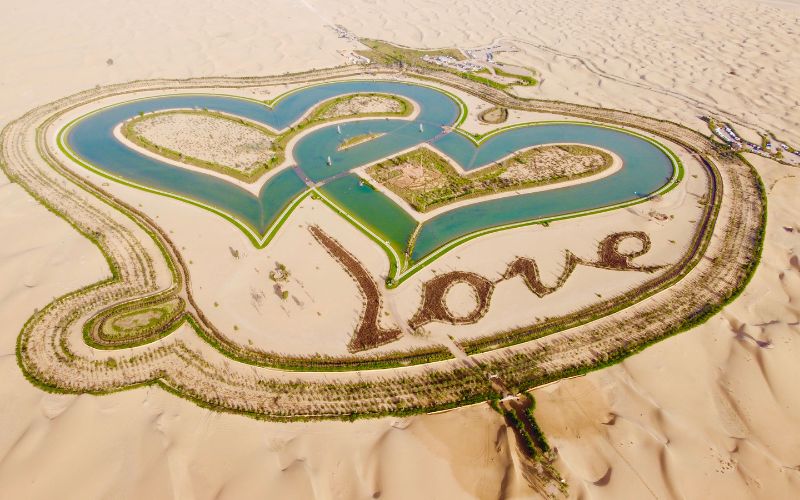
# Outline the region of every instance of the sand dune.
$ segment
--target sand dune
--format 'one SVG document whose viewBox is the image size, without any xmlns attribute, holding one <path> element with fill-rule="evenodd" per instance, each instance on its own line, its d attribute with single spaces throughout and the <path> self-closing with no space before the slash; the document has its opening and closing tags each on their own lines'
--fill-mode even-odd
<svg viewBox="0 0 800 500">
<path fill-rule="evenodd" d="M 796 1 L 666 2 L 523 2 L 488 3 L 469 0 L 450 8 L 427 2 L 316 1 L 162 2 L 147 0 L 128 5 L 117 2 L 22 3 L 4 7 L 4 26 L 0 33 L 0 125 L 38 105 L 93 85 L 156 77 L 270 74 L 341 64 L 352 46 L 324 25 L 337 22 L 361 35 L 422 47 L 481 45 L 501 36 L 512 39 L 522 51 L 503 58 L 539 69 L 543 83 L 525 95 L 621 108 L 671 119 L 702 130 L 698 115 L 713 112 L 751 129 L 768 130 L 800 144 L 798 21 L 800 10 Z M 267 495 L 276 498 L 523 498 L 531 495 L 515 464 L 514 450 L 498 415 L 483 405 L 437 415 L 347 423 L 275 424 L 208 412 L 156 389 L 141 389 L 104 397 L 49 395 L 35 388 L 22 377 L 14 356 L 16 337 L 24 321 L 52 298 L 107 276 L 107 266 L 94 246 L 4 177 L 0 177 L 0 228 L 5 237 L 0 250 L 0 427 L 0 498 L 238 498 Z M 800 492 L 800 394 L 794 385 L 800 374 L 800 207 L 796 202 L 800 172 L 752 157 L 769 191 L 769 223 L 763 261 L 745 294 L 702 327 L 663 342 L 613 368 L 535 390 L 541 424 L 559 454 L 558 465 L 575 498 L 787 498 Z"/>
</svg>

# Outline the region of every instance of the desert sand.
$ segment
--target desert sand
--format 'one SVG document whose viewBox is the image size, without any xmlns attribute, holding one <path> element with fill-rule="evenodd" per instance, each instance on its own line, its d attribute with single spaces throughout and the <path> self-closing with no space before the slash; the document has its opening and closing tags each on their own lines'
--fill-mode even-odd
<svg viewBox="0 0 800 500">
<path fill-rule="evenodd" d="M 606 106 L 671 119 L 703 131 L 697 116 L 713 111 L 750 131 L 769 129 L 795 144 L 800 142 L 799 95 L 791 88 L 800 75 L 796 37 L 800 9 L 795 2 L 578 2 L 510 3 L 496 6 L 469 0 L 450 10 L 434 4 L 349 1 L 329 4 L 307 0 L 297 3 L 141 2 L 127 7 L 116 3 L 22 4 L 6 8 L 7 27 L 0 31 L 0 58 L 7 69 L 0 77 L 0 125 L 32 107 L 94 85 L 158 77 L 276 74 L 342 64 L 352 46 L 325 25 L 339 23 L 359 34 L 417 47 L 478 46 L 502 36 L 512 39 L 522 51 L 504 57 L 540 71 L 542 86 L 525 90 L 532 96 Z M 484 404 L 435 415 L 362 421 L 277 424 L 210 412 L 153 387 L 101 397 L 48 395 L 23 379 L 14 355 L 17 334 L 30 315 L 55 297 L 108 276 L 108 267 L 95 247 L 15 185 L 0 176 L 0 227 L 6 237 L 0 253 L 0 398 L 0 486 L 8 498 L 238 498 L 269 495 L 278 498 L 524 498 L 532 495 L 517 467 L 513 441 L 498 415 Z M 799 173 L 794 169 L 752 157 L 769 191 L 769 221 L 762 263 L 744 294 L 705 325 L 656 345 L 614 367 L 535 390 L 538 419 L 559 455 L 557 465 L 575 498 L 775 498 L 795 496 L 800 489 L 800 396 L 793 383 L 800 376 L 798 340 L 800 313 Z M 136 193 L 150 208 L 161 204 L 165 219 L 206 223 L 221 232 L 222 225 L 207 214 L 153 195 Z M 379 250 L 362 241 L 359 257 L 377 272 L 387 264 Z M 504 245 L 531 242 L 530 230 L 503 234 Z M 176 240 L 199 249 L 203 234 L 184 231 Z M 488 240 L 449 255 L 455 260 Z M 265 273 L 280 256 L 259 263 Z M 200 268 L 211 256 L 194 255 Z M 511 247 L 493 265 L 515 254 Z M 353 321 L 346 313 L 335 321 Z"/>
</svg>

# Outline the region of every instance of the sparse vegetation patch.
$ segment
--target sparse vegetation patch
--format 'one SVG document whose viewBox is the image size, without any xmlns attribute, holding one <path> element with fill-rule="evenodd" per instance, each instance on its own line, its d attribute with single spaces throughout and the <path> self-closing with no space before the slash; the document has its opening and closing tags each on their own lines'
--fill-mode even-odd
<svg viewBox="0 0 800 500">
<path fill-rule="evenodd" d="M 134 118 L 123 124 L 121 131 L 126 138 L 139 146 L 165 157 L 195 166 L 216 171 L 239 178 L 252 178 L 262 173 L 275 163 L 277 156 L 272 147 L 274 134 L 265 128 L 249 121 L 210 111 L 179 110 L 146 114 Z"/>
<path fill-rule="evenodd" d="M 499 107 L 495 106 L 487 109 L 481 112 L 478 116 L 478 118 L 481 122 L 491 124 L 497 124 L 504 123 L 508 118 L 508 109 L 503 107 Z"/>
<path fill-rule="evenodd" d="M 404 99 L 391 95 L 375 93 L 366 93 L 345 96 L 334 99 L 320 106 L 315 114 L 317 119 L 324 120 L 353 116 L 388 115 L 394 115 L 403 116 L 411 112 L 410 104 Z"/>
<path fill-rule="evenodd" d="M 571 180 L 596 174 L 612 166 L 614 158 L 606 152 L 585 146 L 564 145 L 539 147 L 517 154 L 498 164 L 484 168 L 472 174 L 462 175 L 442 156 L 424 147 L 369 167 L 366 172 L 374 179 L 402 198 L 418 211 L 424 212 L 463 199 L 478 197 L 488 194 L 521 189 Z"/>
</svg>

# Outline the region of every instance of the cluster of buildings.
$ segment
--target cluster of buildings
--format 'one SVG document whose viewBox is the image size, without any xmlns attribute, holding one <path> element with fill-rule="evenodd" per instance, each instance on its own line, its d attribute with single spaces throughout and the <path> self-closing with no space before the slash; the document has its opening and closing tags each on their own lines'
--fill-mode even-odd
<svg viewBox="0 0 800 500">
<path fill-rule="evenodd" d="M 422 58 L 425 62 L 465 72 L 474 72 L 483 69 L 483 67 L 468 60 L 462 61 L 456 59 L 450 56 L 437 55 L 437 56 L 424 55 Z"/>
<path fill-rule="evenodd" d="M 356 35 L 340 25 L 334 25 L 330 26 L 337 34 L 339 38 L 347 39 L 354 42 L 358 42 L 358 38 Z"/>
<path fill-rule="evenodd" d="M 744 141 L 725 123 L 714 128 L 714 132 L 718 137 L 731 146 L 732 149 L 739 150 L 743 148 L 743 142 L 750 146 L 755 146 L 754 144 Z"/>
<path fill-rule="evenodd" d="M 716 126 L 713 129 L 714 134 L 725 142 L 735 151 L 745 150 L 763 156 L 772 158 L 780 151 L 793 154 L 800 158 L 800 151 L 791 149 L 787 144 L 780 143 L 773 147 L 772 141 L 768 140 L 764 146 L 746 140 L 738 136 L 734 130 L 727 124 L 723 123 Z"/>
</svg>

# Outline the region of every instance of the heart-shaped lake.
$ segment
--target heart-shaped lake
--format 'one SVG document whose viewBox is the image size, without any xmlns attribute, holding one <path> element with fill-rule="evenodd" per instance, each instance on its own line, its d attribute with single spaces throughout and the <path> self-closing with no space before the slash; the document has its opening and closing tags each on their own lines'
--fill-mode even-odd
<svg viewBox="0 0 800 500">
<path fill-rule="evenodd" d="M 456 245 L 476 235 L 525 224 L 592 213 L 645 200 L 651 194 L 665 192 L 681 178 L 680 164 L 673 153 L 649 137 L 604 125 L 574 122 L 547 122 L 512 125 L 485 135 L 479 140 L 458 128 L 467 110 L 464 104 L 447 92 L 422 85 L 389 81 L 340 81 L 301 88 L 268 103 L 232 96 L 197 94 L 175 95 L 140 99 L 106 107 L 76 119 L 61 131 L 58 141 L 66 153 L 81 164 L 116 180 L 186 201 L 210 209 L 236 223 L 258 247 L 266 244 L 300 199 L 312 193 L 332 205 L 384 247 L 393 261 L 391 274 L 395 283 Z M 262 179 L 258 195 L 222 177 L 184 168 L 142 153 L 121 142 L 113 132 L 121 123 L 143 114 L 176 109 L 201 109 L 238 116 L 279 132 L 295 127 L 314 107 L 335 97 L 360 93 L 378 93 L 399 96 L 415 103 L 419 111 L 411 118 L 354 119 L 314 126 L 300 133 L 291 152 L 294 163 L 286 162 Z M 421 223 L 387 195 L 360 180 L 353 170 L 426 144 L 468 172 L 484 167 L 525 149 L 546 144 L 581 144 L 612 152 L 621 160 L 622 166 L 612 174 L 587 182 L 456 206 Z M 343 149 L 341 141 L 368 134 L 377 138 Z"/>
</svg>

